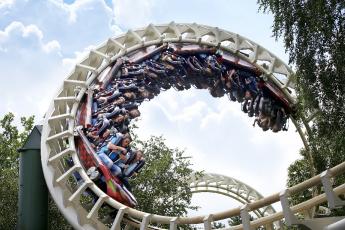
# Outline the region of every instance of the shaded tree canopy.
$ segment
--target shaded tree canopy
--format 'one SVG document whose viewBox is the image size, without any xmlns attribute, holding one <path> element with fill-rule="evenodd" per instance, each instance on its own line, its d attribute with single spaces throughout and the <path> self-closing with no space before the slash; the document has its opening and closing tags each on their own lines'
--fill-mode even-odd
<svg viewBox="0 0 345 230">
<path fill-rule="evenodd" d="M 13 229 L 17 222 L 17 217 L 18 187 L 19 165 L 19 155 L 17 151 L 25 142 L 33 126 L 34 117 L 24 118 L 26 117 L 21 118 L 21 124 L 22 128 L 20 130 L 14 123 L 14 114 L 9 113 L 0 118 L 0 179 L 1 183 L 0 190 L 0 226 L 4 229 Z"/>
<path fill-rule="evenodd" d="M 149 213 L 154 213 L 162 215 L 175 216 L 182 216 L 186 215 L 189 209 L 196 209 L 191 203 L 192 194 L 189 186 L 190 180 L 190 176 L 193 171 L 190 166 L 191 166 L 190 157 L 184 157 L 184 151 L 177 149 L 170 149 L 165 143 L 163 138 L 154 136 L 144 142 L 135 137 L 137 145 L 141 146 L 144 151 L 144 153 L 146 164 L 138 177 L 134 180 L 132 182 L 134 186 L 134 192 L 139 204 L 138 209 L 142 210 Z"/>
<path fill-rule="evenodd" d="M 289 53 L 289 62 L 296 65 L 297 85 L 299 96 L 299 100 L 305 108 L 310 110 L 317 109 L 321 111 L 321 118 L 315 124 L 317 135 L 320 136 L 329 134 L 329 128 L 344 128 L 345 124 L 345 96 L 344 98 L 345 89 L 345 2 L 341 0 L 319 0 L 315 1 L 277 0 L 258 0 L 261 9 L 266 12 L 270 12 L 274 15 L 273 33 L 276 38 L 281 37 L 284 39 L 286 49 Z"/>
<path fill-rule="evenodd" d="M 13 113 L 8 113 L 0 118 L 0 179 L 1 183 L 0 190 L 0 225 L 2 229 L 14 229 L 17 224 L 18 199 L 19 171 L 19 154 L 17 150 L 21 148 L 25 143 L 34 125 L 34 116 L 20 118 L 21 126 L 15 124 L 15 117 Z M 72 229 L 60 212 L 50 196 L 49 198 L 48 219 L 49 229 L 54 230 Z"/>
<path fill-rule="evenodd" d="M 286 49 L 289 53 L 289 62 L 296 66 L 296 75 L 298 99 L 301 112 L 308 114 L 318 111 L 316 118 L 312 122 L 309 137 L 310 152 L 313 156 L 316 173 L 320 173 L 325 170 L 345 161 L 344 147 L 345 143 L 345 82 L 345 0 L 319 0 L 311 1 L 283 0 L 258 0 L 261 11 L 273 13 L 274 18 L 273 33 L 276 38 L 283 38 Z M 288 185 L 291 186 L 305 180 L 311 176 L 308 168 L 310 164 L 307 157 L 307 149 L 301 150 L 302 159 L 298 160 L 289 167 L 289 176 Z M 295 202 L 299 202 L 311 196 L 311 192 L 295 197 Z M 344 176 L 336 178 L 335 185 L 345 183 Z"/>
</svg>

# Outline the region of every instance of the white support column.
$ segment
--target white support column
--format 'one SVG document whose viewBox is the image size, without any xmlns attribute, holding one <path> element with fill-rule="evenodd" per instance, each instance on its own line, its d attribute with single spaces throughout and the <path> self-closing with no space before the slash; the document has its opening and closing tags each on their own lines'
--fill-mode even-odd
<svg viewBox="0 0 345 230">
<path fill-rule="evenodd" d="M 109 56 L 103 53 L 96 50 L 92 50 L 91 49 L 90 54 L 94 54 L 102 58 L 107 60 L 109 63 L 110 57 Z"/>
<path fill-rule="evenodd" d="M 176 230 L 177 228 L 177 224 L 178 218 L 176 217 L 171 220 L 170 221 L 170 226 L 169 230 Z"/>
<path fill-rule="evenodd" d="M 80 197 L 80 196 L 86 189 L 86 188 L 92 184 L 92 182 L 84 182 L 68 199 L 69 202 L 72 202 L 79 201 Z"/>
<path fill-rule="evenodd" d="M 62 132 L 61 132 L 46 138 L 46 143 L 50 144 L 48 143 L 50 142 L 58 139 L 62 139 L 73 135 L 74 134 L 67 130 Z"/>
<path fill-rule="evenodd" d="M 65 156 L 69 155 L 67 154 L 72 154 L 76 151 L 70 148 L 67 149 L 66 149 L 56 154 L 48 159 L 48 163 L 51 164 L 52 164 L 52 162 L 59 160 Z"/>
<path fill-rule="evenodd" d="M 146 230 L 148 225 L 149 225 L 150 220 L 152 216 L 152 214 L 145 214 L 140 225 L 140 230 Z"/>
<path fill-rule="evenodd" d="M 212 228 L 211 229 L 212 218 L 213 218 L 212 214 L 210 214 L 204 217 L 206 218 L 203 219 L 204 225 L 204 229 L 207 230 L 211 230 Z"/>
<path fill-rule="evenodd" d="M 115 219 L 110 230 L 119 230 L 121 229 L 121 225 L 120 225 L 124 215 L 127 211 L 128 207 L 123 207 L 119 209 Z"/>
<path fill-rule="evenodd" d="M 331 177 L 329 170 L 326 170 L 320 175 L 323 186 L 326 196 L 328 203 L 328 207 L 331 209 L 339 208 L 340 207 L 345 206 L 345 201 L 341 200 L 334 192 L 332 186 L 331 179 L 330 181 Z"/>
<path fill-rule="evenodd" d="M 96 219 L 98 215 L 98 212 L 104 202 L 104 201 L 107 197 L 107 195 L 105 194 L 101 196 L 100 196 L 97 201 L 93 206 L 89 213 L 87 215 L 87 219 Z"/>
<path fill-rule="evenodd" d="M 93 73 L 97 74 L 96 68 L 93 67 L 88 65 L 78 64 L 77 63 L 76 68 L 77 72 L 80 68 L 80 70 L 91 71 Z"/>
<path fill-rule="evenodd" d="M 67 79 L 65 80 L 64 81 L 64 86 L 73 86 L 77 87 L 78 86 L 83 88 L 87 88 L 87 86 L 85 82 L 86 81 L 82 81 L 74 80 Z"/>
<path fill-rule="evenodd" d="M 242 221 L 243 229 L 245 230 L 249 230 L 251 229 L 250 220 L 249 209 L 248 204 L 243 205 L 240 209 L 240 214 Z"/>
<path fill-rule="evenodd" d="M 57 178 L 55 182 L 58 183 L 63 183 L 67 180 L 69 176 L 71 176 L 73 172 L 75 172 L 81 168 L 80 166 L 76 165 L 75 165 L 69 169 L 60 176 Z"/>
<path fill-rule="evenodd" d="M 288 193 L 289 193 L 288 189 L 284 189 L 286 190 L 281 191 L 279 195 L 280 195 L 280 200 L 284 216 L 286 224 L 290 227 L 290 226 L 300 224 L 300 222 L 293 213 L 290 208 L 289 202 L 288 199 Z"/>
</svg>

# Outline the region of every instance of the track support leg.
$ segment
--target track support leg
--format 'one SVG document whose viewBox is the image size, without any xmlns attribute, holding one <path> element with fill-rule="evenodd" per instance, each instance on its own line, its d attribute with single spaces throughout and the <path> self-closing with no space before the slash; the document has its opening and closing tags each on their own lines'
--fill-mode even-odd
<svg viewBox="0 0 345 230">
<path fill-rule="evenodd" d="M 26 142 L 22 148 L 18 150 L 20 153 L 20 162 L 19 179 L 20 183 L 19 190 L 19 198 L 18 221 L 17 229 L 36 230 L 44 230 L 48 228 L 48 220 L 47 216 L 48 210 L 48 192 L 43 173 L 41 163 L 41 157 L 40 153 L 41 147 L 41 134 L 42 126 L 35 126 L 31 132 Z"/>
</svg>

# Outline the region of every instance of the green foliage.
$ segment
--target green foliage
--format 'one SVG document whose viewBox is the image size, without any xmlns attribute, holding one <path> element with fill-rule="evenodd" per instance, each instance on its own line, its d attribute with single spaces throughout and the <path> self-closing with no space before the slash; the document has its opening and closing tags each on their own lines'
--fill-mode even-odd
<svg viewBox="0 0 345 230">
<path fill-rule="evenodd" d="M 311 173 L 309 169 L 309 161 L 304 158 L 297 160 L 289 166 L 288 171 L 288 179 L 287 186 L 290 187 L 297 184 L 302 182 L 311 177 Z M 292 204 L 297 204 L 311 198 L 312 196 L 312 191 L 310 190 L 306 190 L 301 193 L 297 194 L 292 197 Z M 302 152 L 306 150 L 301 150 Z"/>
<path fill-rule="evenodd" d="M 214 221 L 216 222 L 212 222 L 211 228 L 214 229 L 219 229 L 227 227 L 224 225 L 226 224 L 220 223 L 222 222 L 218 222 Z"/>
<path fill-rule="evenodd" d="M 345 2 L 341 0 L 328 0 L 308 1 L 286 0 L 257 0 L 263 10 L 273 13 L 274 17 L 273 32 L 276 37 L 283 37 L 286 49 L 289 51 L 290 63 L 295 63 L 297 70 L 298 91 L 301 99 L 307 109 L 319 109 L 321 112 L 322 119 L 318 121 L 317 128 L 318 134 L 329 134 L 329 128 L 343 128 L 345 124 L 345 110 L 344 112 L 345 100 L 344 96 L 345 88 L 345 52 Z M 328 132 L 324 129 L 328 127 Z"/>
<path fill-rule="evenodd" d="M 147 141 L 143 142 L 137 140 L 137 145 L 142 146 L 144 153 L 146 164 L 142 171 L 136 179 L 131 181 L 134 188 L 133 194 L 134 192 L 139 204 L 138 209 L 146 212 L 159 214 L 161 215 L 182 216 L 186 214 L 188 208 L 193 209 L 197 208 L 190 205 L 192 195 L 189 186 L 189 181 L 192 170 L 190 167 L 191 164 L 188 157 L 183 157 L 183 151 L 176 149 L 172 149 L 165 145 L 163 137 L 152 137 Z"/>
<path fill-rule="evenodd" d="M 0 121 L 0 164 L 1 166 L 0 170 L 16 167 L 18 164 L 17 160 L 18 158 L 18 154 L 17 150 L 23 145 L 33 126 L 34 118 L 33 116 L 28 118 L 22 117 L 21 120 L 21 124 L 24 130 L 22 131 L 18 130 L 18 128 L 13 124 L 14 120 L 14 114 L 8 112 Z"/>
<path fill-rule="evenodd" d="M 19 160 L 18 162 L 19 155 L 17 151 L 24 143 L 33 126 L 34 118 L 33 116 L 28 118 L 21 118 L 21 123 L 23 130 L 18 130 L 18 128 L 13 124 L 14 120 L 14 115 L 11 113 L 9 113 L 0 119 L 0 179 L 1 183 L 0 190 L 0 202 L 1 206 L 0 211 L 0 226 L 2 226 L 2 229 L 13 229 L 16 225 L 17 213 L 18 191 L 18 174 Z"/>
<path fill-rule="evenodd" d="M 296 68 L 297 89 L 301 112 L 307 115 L 319 110 L 318 115 L 313 121 L 309 135 L 310 152 L 314 161 L 313 165 L 317 174 L 340 163 L 345 161 L 345 154 L 344 150 L 345 142 L 345 53 L 345 0 L 326 0 L 308 1 L 286 0 L 258 0 L 261 10 L 272 13 L 274 17 L 273 32 L 276 38 L 280 37 L 284 39 L 286 49 L 289 53 L 289 62 L 295 64 Z M 301 154 L 303 158 L 292 164 L 289 169 L 289 187 L 310 177 L 308 166 L 311 162 L 307 160 L 307 150 L 302 150 Z M 311 196 L 307 193 L 293 198 L 296 203 Z M 338 177 L 335 182 L 336 186 L 345 182 L 344 177 Z"/>
<path fill-rule="evenodd" d="M 241 216 L 233 216 L 235 217 L 231 217 L 228 222 L 230 226 L 234 226 L 242 224 L 242 221 Z"/>
<path fill-rule="evenodd" d="M 276 38 L 283 37 L 286 48 L 289 52 L 290 63 L 295 64 L 297 70 L 296 77 L 298 86 L 297 88 L 300 100 L 307 112 L 316 109 L 320 110 L 320 117 L 314 125 L 315 138 L 314 149 L 315 150 L 324 145 L 330 149 L 343 151 L 340 147 L 345 145 L 343 132 L 345 132 L 345 99 L 344 95 L 345 91 L 345 52 L 345 2 L 341 0 L 298 1 L 294 0 L 257 0 L 262 10 L 271 12 L 274 16 L 273 32 Z M 343 138 L 333 140 L 334 136 Z M 335 136 L 333 131 L 338 131 Z M 321 140 L 323 144 L 318 144 Z"/>
<path fill-rule="evenodd" d="M 48 229 L 51 230 L 73 230 L 72 226 L 68 223 L 64 216 L 62 215 L 54 201 L 50 195 L 49 193 L 48 202 Z"/>
<path fill-rule="evenodd" d="M 14 114 L 9 113 L 0 118 L 0 179 L 1 183 L 0 190 L 0 223 L 1 229 L 14 229 L 17 223 L 18 199 L 18 193 L 19 161 L 19 154 L 17 150 L 21 148 L 24 144 L 33 127 L 34 121 L 33 115 L 27 118 L 23 117 L 21 119 L 21 130 L 14 123 Z M 60 213 L 54 202 L 52 200 L 49 196 L 48 225 L 50 230 L 72 229 L 71 227 Z"/>
<path fill-rule="evenodd" d="M 17 208 L 18 194 L 18 180 L 17 182 L 18 174 L 18 169 L 5 168 L 7 169 L 1 169 L 1 173 L 0 177 L 1 182 L 0 191 L 0 224 L 3 229 L 12 229 L 16 226 L 17 212 L 18 206 Z"/>
<path fill-rule="evenodd" d="M 242 224 L 242 220 L 241 216 L 233 216 L 235 217 L 231 217 L 228 222 L 229 226 L 234 226 Z M 250 221 L 253 221 L 254 220 L 253 216 L 250 215 Z"/>
</svg>

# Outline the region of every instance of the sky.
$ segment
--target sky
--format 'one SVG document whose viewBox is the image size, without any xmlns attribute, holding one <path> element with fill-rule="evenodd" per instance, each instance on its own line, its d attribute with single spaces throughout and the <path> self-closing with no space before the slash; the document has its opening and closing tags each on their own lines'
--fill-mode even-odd
<svg viewBox="0 0 345 230">
<path fill-rule="evenodd" d="M 150 23 L 157 24 L 168 23 L 172 21 L 203 24 L 217 27 L 237 33 L 254 41 L 272 52 L 287 63 L 288 59 L 283 43 L 272 36 L 271 27 L 273 23 L 272 15 L 258 12 L 258 6 L 255 0 L 215 0 L 211 1 L 201 0 L 175 1 L 159 0 L 93 0 L 75 1 L 49 0 L 45 1 L 21 0 L 0 0 L 0 96 L 2 100 L 0 104 L 0 117 L 9 112 L 13 112 L 17 117 L 35 115 L 37 124 L 41 121 L 53 97 L 67 75 L 89 50 L 111 37 L 124 33 L 129 29 L 144 27 Z M 170 90 L 161 94 L 151 102 L 144 102 L 140 109 L 142 114 L 138 124 L 140 138 L 147 138 L 151 135 L 163 135 L 169 146 L 185 149 L 187 155 L 192 156 L 193 169 L 226 175 L 240 180 L 254 188 L 262 194 L 267 195 L 284 190 L 287 178 L 287 167 L 299 157 L 298 153 L 302 143 L 292 123 L 289 131 L 276 134 L 252 127 L 253 120 L 241 112 L 240 104 L 231 102 L 226 98 L 214 99 L 207 92 L 194 89 L 182 92 Z M 195 196 L 192 202 L 203 207 L 201 213 L 208 213 L 236 207 L 238 203 L 228 201 L 228 198 L 205 194 Z"/>
</svg>

